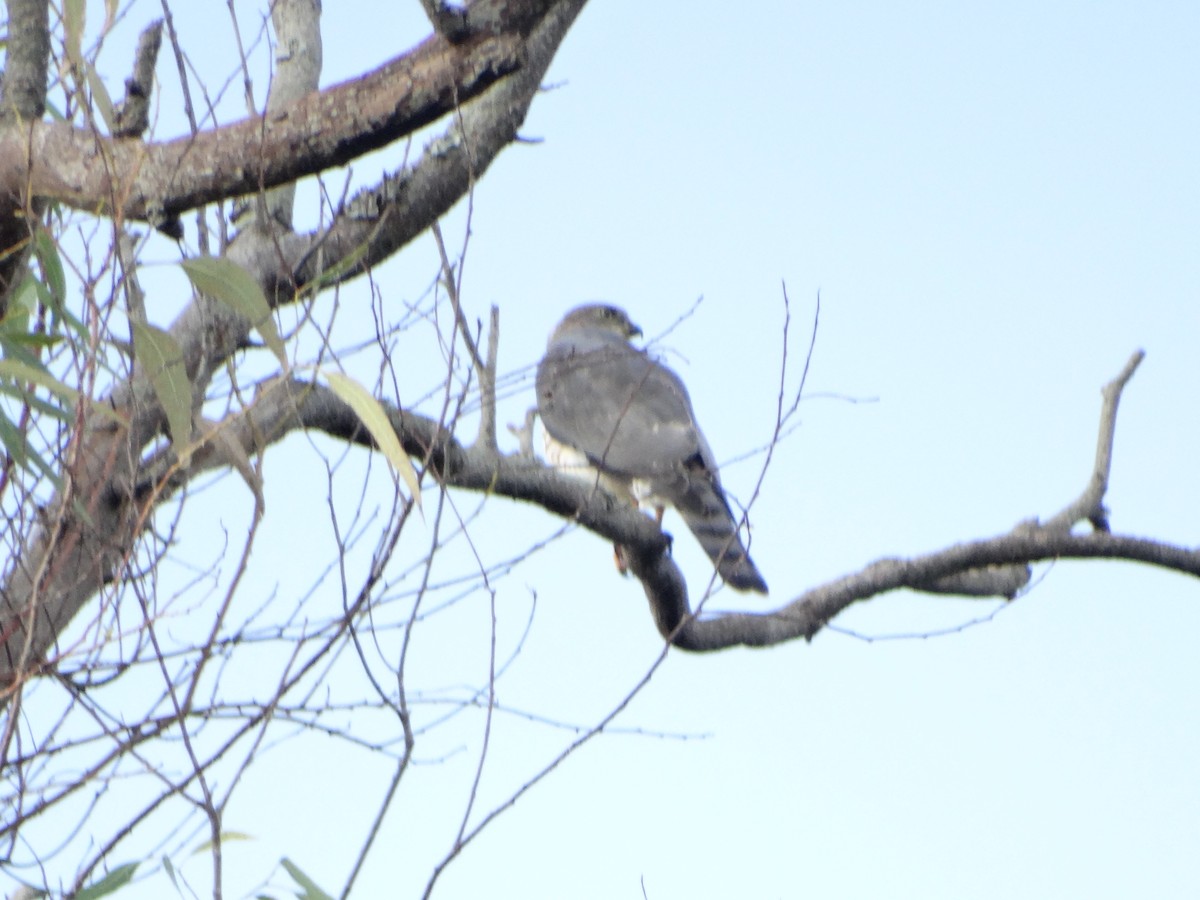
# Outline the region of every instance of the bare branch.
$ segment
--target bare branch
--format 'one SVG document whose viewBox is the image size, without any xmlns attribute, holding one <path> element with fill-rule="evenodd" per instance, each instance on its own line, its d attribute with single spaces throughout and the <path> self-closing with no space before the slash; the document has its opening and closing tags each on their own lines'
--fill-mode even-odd
<svg viewBox="0 0 1200 900">
<path fill-rule="evenodd" d="M 922 592 L 971 597 L 996 597 L 1013 598 L 1029 584 L 1032 574 L 1029 565 L 1019 564 L 1003 566 L 989 566 L 979 569 L 973 569 L 943 577 L 919 587 Z"/>
<path fill-rule="evenodd" d="M 527 409 L 521 425 L 507 424 L 508 431 L 518 439 L 519 455 L 524 458 L 532 460 L 536 457 L 533 447 L 533 437 L 534 425 L 537 415 L 537 407 L 531 407 Z"/>
<path fill-rule="evenodd" d="M 454 314 L 456 329 L 466 345 L 479 382 L 480 400 L 480 420 L 477 444 L 494 452 L 498 451 L 496 428 L 496 398 L 495 391 L 499 332 L 499 309 L 492 305 L 486 359 L 481 356 L 476 338 L 462 308 L 458 285 L 461 276 L 456 277 L 456 272 L 449 259 L 439 224 L 435 221 L 431 227 L 439 253 L 443 276 L 442 280 Z"/>
<path fill-rule="evenodd" d="M 1104 402 L 1102 406 L 1094 469 L 1081 496 L 1041 526 L 1035 521 L 1018 525 L 1016 531 L 1044 529 L 1052 531 L 1069 531 L 1077 524 L 1086 520 L 1097 530 L 1108 531 L 1107 514 L 1103 504 L 1110 472 L 1117 411 L 1121 393 L 1144 357 L 1144 351 L 1136 351 L 1118 375 L 1102 391 Z M 977 597 L 992 596 L 1013 597 L 1028 584 L 1032 572 L 1027 564 L 1005 566 L 992 566 L 953 574 L 921 587 L 922 591 Z"/>
<path fill-rule="evenodd" d="M 1051 529 L 1068 530 L 1081 521 L 1089 521 L 1097 530 L 1108 531 L 1107 512 L 1102 503 L 1106 493 L 1111 468 L 1117 411 L 1122 392 L 1145 356 L 1144 351 L 1139 350 L 1132 355 L 1120 373 L 1102 389 L 1103 402 L 1100 419 L 1094 467 L 1087 485 L 1079 497 L 1051 519 L 1044 523 L 1044 528 Z"/>
<path fill-rule="evenodd" d="M 627 548 L 629 567 L 642 583 L 658 630 L 676 646 L 692 651 L 710 651 L 738 645 L 766 646 L 799 638 L 810 639 L 830 620 L 853 603 L 897 589 L 1011 597 L 1028 582 L 1028 563 L 1056 559 L 1113 559 L 1147 563 L 1200 578 L 1200 551 L 1152 540 L 1100 532 L 1078 536 L 1058 527 L 1021 523 L 1008 534 L 963 544 L 913 559 L 882 559 L 856 573 L 807 591 L 777 611 L 760 614 L 728 614 L 710 619 L 696 619 L 689 605 L 686 581 L 669 554 L 670 541 L 649 519 L 605 492 L 520 455 L 501 457 L 482 447 L 465 448 L 431 419 L 389 407 L 390 418 L 407 452 L 425 461 L 444 484 L 535 503 Z M 259 452 L 294 428 L 314 428 L 355 443 L 373 446 L 354 413 L 323 386 L 294 381 L 272 383 L 256 401 L 243 422 L 231 424 L 249 452 Z M 203 466 L 222 464 L 216 456 L 197 456 Z M 1121 386 L 1129 380 L 1125 373 L 1109 386 Z M 1115 407 L 1115 394 L 1106 406 L 1106 417 Z"/>
<path fill-rule="evenodd" d="M 1109 472 L 1116 411 L 1120 395 L 1144 355 L 1139 350 L 1105 389 L 1096 465 L 1083 496 L 1044 526 L 1033 522 L 1019 523 L 1009 534 L 957 546 L 910 560 L 882 560 L 855 574 L 809 591 L 779 611 L 762 615 L 728 615 L 703 622 L 692 617 L 682 585 L 653 558 L 642 559 L 633 567 L 645 586 L 660 631 L 676 645 L 690 650 L 711 650 L 741 644 L 765 646 L 800 637 L 810 639 L 824 624 L 852 603 L 898 588 L 973 596 L 1012 596 L 1029 581 L 1028 563 L 1057 558 L 1110 558 L 1148 563 L 1200 577 L 1200 551 L 1139 538 L 1116 536 L 1100 530 L 1090 535 L 1071 535 L 1070 526 L 1084 517 L 1091 518 L 1101 506 Z"/>
<path fill-rule="evenodd" d="M 479 373 L 481 402 L 479 430 L 477 442 L 493 452 L 498 452 L 496 408 L 496 387 L 499 337 L 499 308 L 492 304 L 490 314 L 487 354 L 484 364 Z"/>
<path fill-rule="evenodd" d="M 851 604 L 899 588 L 924 590 L 922 586 L 958 571 L 976 569 L 983 566 L 1062 559 L 1111 559 L 1146 563 L 1200 578 L 1200 552 L 1147 539 L 1114 535 L 1101 532 L 1085 535 L 1040 530 L 1029 533 L 1014 533 L 987 540 L 958 545 L 933 554 L 909 560 L 894 559 L 878 561 L 859 572 L 806 592 L 779 611 L 762 614 L 732 614 L 709 620 L 680 617 L 670 635 L 673 644 L 687 650 L 706 651 L 740 645 L 768 646 L 801 637 L 811 639 L 827 622 Z"/>
<path fill-rule="evenodd" d="M 153 21 L 141 34 L 136 48 L 132 73 L 125 83 L 126 94 L 124 100 L 116 109 L 114 137 L 134 137 L 143 133 L 149 126 L 149 111 L 156 63 L 161 44 L 163 20 Z"/>
<path fill-rule="evenodd" d="M 457 330 L 467 347 L 473 366 L 477 372 L 482 372 L 484 364 L 479 352 L 476 341 L 462 308 L 459 296 L 455 270 L 449 260 L 439 223 L 435 220 L 430 227 L 438 249 L 442 270 L 442 281 L 453 310 Z"/>
<path fill-rule="evenodd" d="M 524 44 L 525 55 L 521 69 L 475 99 L 463 105 L 444 134 L 430 144 L 416 166 L 392 174 L 352 198 L 329 229 L 311 238 L 322 253 L 312 254 L 296 272 L 297 282 L 301 286 L 318 279 L 329 282 L 324 270 L 343 260 L 356 259 L 357 263 L 336 275 L 337 281 L 360 274 L 421 234 L 468 192 L 502 150 L 513 143 L 556 50 L 584 4 L 584 0 L 558 0 L 532 30 Z M 472 8 L 472 13 L 483 8 L 482 4 Z"/>
</svg>

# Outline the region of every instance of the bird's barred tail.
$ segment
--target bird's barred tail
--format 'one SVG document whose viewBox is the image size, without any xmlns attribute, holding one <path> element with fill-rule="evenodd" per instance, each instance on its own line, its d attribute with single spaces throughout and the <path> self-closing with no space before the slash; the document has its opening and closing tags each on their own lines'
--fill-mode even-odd
<svg viewBox="0 0 1200 900">
<path fill-rule="evenodd" d="M 722 580 L 731 587 L 744 591 L 769 592 L 766 583 L 750 558 L 737 532 L 737 523 L 724 501 L 717 504 L 705 503 L 703 507 L 683 508 L 678 509 L 684 520 L 707 554 L 713 561 Z"/>
</svg>

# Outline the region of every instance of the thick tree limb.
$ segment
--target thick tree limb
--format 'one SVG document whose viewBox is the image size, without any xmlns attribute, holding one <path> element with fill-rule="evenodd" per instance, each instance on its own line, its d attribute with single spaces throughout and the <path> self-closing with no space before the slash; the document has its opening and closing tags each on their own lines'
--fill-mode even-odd
<svg viewBox="0 0 1200 900">
<path fill-rule="evenodd" d="M 313 238 L 314 251 L 296 273 L 297 283 L 302 286 L 319 279 L 324 284 L 358 275 L 411 241 L 453 206 L 484 173 L 494 158 L 515 140 L 553 54 L 584 5 L 585 0 L 559 0 L 529 33 L 525 43 L 526 61 L 521 70 L 504 79 L 480 97 L 462 106 L 446 133 L 430 144 L 416 166 L 388 175 L 377 185 L 362 191 L 349 201 L 329 228 Z M 351 257 L 359 261 L 331 279 L 326 270 Z M 487 8 L 482 4 L 472 7 L 472 14 Z"/>
<path fill-rule="evenodd" d="M 675 630 L 667 630 L 673 644 L 686 650 L 709 651 L 740 645 L 764 647 L 799 638 L 811 639 L 825 624 L 851 604 L 900 588 L 922 590 L 922 585 L 958 572 L 988 565 L 1022 564 L 1057 559 L 1107 559 L 1146 563 L 1200 578 L 1200 552 L 1148 539 L 1099 532 L 1083 535 L 1041 530 L 1028 533 L 1015 532 L 989 539 L 959 545 L 915 559 L 883 559 L 852 575 L 806 592 L 776 612 L 761 614 L 730 614 L 709 620 L 696 620 L 678 599 L 669 608 L 670 615 L 660 619 L 660 630 L 673 623 Z M 651 601 L 656 611 L 665 605 L 663 596 Z M 656 588 L 664 586 L 661 580 L 652 582 Z"/>
<path fill-rule="evenodd" d="M 27 168 L 30 193 L 84 210 L 142 220 L 173 216 L 204 204 L 276 186 L 343 164 L 430 124 L 521 65 L 521 40 L 516 35 L 483 35 L 456 46 L 436 38 L 359 79 L 301 98 L 286 112 L 243 120 L 231 125 L 161 143 L 99 138 L 91 131 L 54 123 L 35 122 L 28 139 L 9 128 L 0 132 L 0 170 Z"/>
<path fill-rule="evenodd" d="M 8 0 L 6 7 L 8 12 L 4 70 L 0 90 L 2 97 L 0 104 L 0 122 L 7 124 L 24 121 L 28 122 L 42 116 L 45 106 L 50 47 L 48 0 Z"/>
<path fill-rule="evenodd" d="M 11 160 L 0 160 L 0 320 L 5 316 L 11 292 L 20 282 L 26 269 L 33 223 L 29 220 L 42 208 L 30 199 L 23 176 L 31 157 L 29 137 L 34 124 L 44 112 L 50 49 L 48 22 L 49 0 L 9 0 L 4 70 L 0 90 L 0 132 L 12 135 L 15 157 Z"/>
<path fill-rule="evenodd" d="M 271 13 L 272 25 L 276 36 L 275 73 L 267 103 L 267 119 L 283 118 L 308 95 L 318 90 L 323 61 L 323 46 L 320 29 L 320 0 L 290 0 L 272 3 Z M 263 208 L 259 212 L 260 218 L 273 220 L 290 229 L 292 221 L 295 183 L 287 183 L 258 196 Z"/>
</svg>

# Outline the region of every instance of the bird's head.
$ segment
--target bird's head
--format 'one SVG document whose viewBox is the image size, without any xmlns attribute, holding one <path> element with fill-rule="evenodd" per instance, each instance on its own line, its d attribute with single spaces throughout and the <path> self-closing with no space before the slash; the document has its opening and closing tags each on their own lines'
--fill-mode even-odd
<svg viewBox="0 0 1200 900">
<path fill-rule="evenodd" d="M 584 329 L 611 333 L 626 341 L 642 335 L 640 327 L 633 323 L 623 309 L 609 304 L 588 304 L 573 309 L 560 322 L 551 335 L 551 342 L 575 329 Z"/>
</svg>

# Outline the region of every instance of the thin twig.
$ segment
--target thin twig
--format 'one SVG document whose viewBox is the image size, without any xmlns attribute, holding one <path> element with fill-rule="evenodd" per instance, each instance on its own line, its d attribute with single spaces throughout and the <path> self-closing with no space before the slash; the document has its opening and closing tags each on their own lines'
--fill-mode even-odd
<svg viewBox="0 0 1200 900">
<path fill-rule="evenodd" d="M 1087 485 L 1079 497 L 1041 526 L 1048 529 L 1069 530 L 1079 522 L 1087 520 L 1099 531 L 1108 531 L 1107 511 L 1102 504 L 1106 493 L 1111 469 L 1117 410 L 1123 390 L 1144 358 L 1146 353 L 1139 349 L 1130 358 L 1120 373 L 1102 389 L 1103 402 L 1100 419 L 1094 467 Z"/>
<path fill-rule="evenodd" d="M 496 379 L 499 337 L 499 311 L 497 305 L 492 305 L 490 312 L 487 357 L 483 368 L 480 372 L 480 421 L 477 442 L 490 450 L 498 452 L 498 446 L 496 422 Z"/>
<path fill-rule="evenodd" d="M 477 341 L 471 331 L 462 307 L 454 270 L 449 259 L 439 224 L 435 221 L 431 227 L 439 253 L 443 274 L 443 282 L 454 313 L 456 325 L 466 345 L 480 384 L 480 422 L 477 443 L 487 450 L 498 451 L 496 428 L 496 400 L 495 393 L 499 322 L 498 307 L 492 306 L 486 361 L 480 354 Z"/>
<path fill-rule="evenodd" d="M 443 283 L 451 303 L 457 326 L 466 344 L 476 371 L 481 373 L 484 367 L 484 363 L 461 306 L 454 269 L 449 260 L 439 223 L 435 220 L 430 227 L 439 252 L 443 274 Z"/>
</svg>

